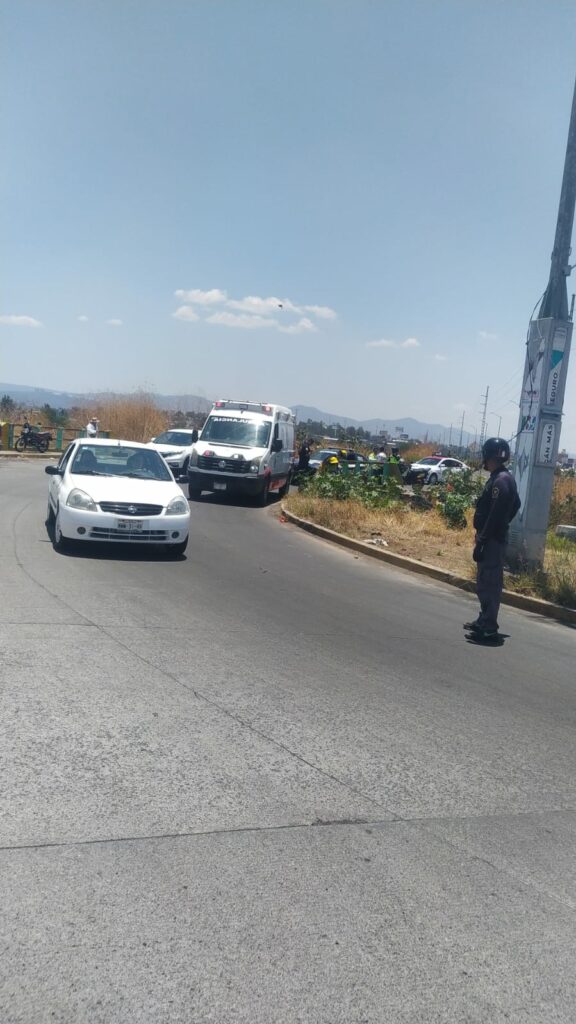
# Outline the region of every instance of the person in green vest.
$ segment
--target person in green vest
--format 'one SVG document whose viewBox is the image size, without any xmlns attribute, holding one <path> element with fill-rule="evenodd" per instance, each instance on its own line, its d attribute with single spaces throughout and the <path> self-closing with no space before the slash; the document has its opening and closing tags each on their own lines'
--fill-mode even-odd
<svg viewBox="0 0 576 1024">
<path fill-rule="evenodd" d="M 390 454 L 388 457 L 388 467 L 389 465 L 388 475 L 395 478 L 400 482 L 402 479 L 402 461 L 400 457 L 400 451 L 398 446 L 392 446 Z"/>
</svg>

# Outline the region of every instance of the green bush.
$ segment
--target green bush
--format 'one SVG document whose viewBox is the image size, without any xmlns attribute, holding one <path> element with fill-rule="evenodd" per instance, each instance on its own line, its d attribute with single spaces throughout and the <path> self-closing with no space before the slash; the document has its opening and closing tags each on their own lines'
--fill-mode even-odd
<svg viewBox="0 0 576 1024">
<path fill-rule="evenodd" d="M 459 473 L 447 473 L 444 479 L 437 489 L 437 503 L 439 510 L 451 528 L 462 529 L 467 526 L 466 512 L 476 501 L 484 486 L 484 480 L 470 470 Z"/>
<path fill-rule="evenodd" d="M 338 501 L 355 500 L 369 508 L 388 507 L 401 501 L 401 483 L 393 477 L 383 479 L 380 475 L 349 470 L 345 465 L 337 473 L 319 472 L 311 477 L 304 477 L 300 482 L 300 490 L 311 496 Z"/>
</svg>

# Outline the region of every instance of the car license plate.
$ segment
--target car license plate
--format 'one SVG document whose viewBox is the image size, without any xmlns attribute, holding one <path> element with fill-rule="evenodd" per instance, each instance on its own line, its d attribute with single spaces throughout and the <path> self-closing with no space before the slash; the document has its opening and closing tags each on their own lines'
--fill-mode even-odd
<svg viewBox="0 0 576 1024">
<path fill-rule="evenodd" d="M 144 525 L 144 520 L 122 519 L 117 520 L 117 528 L 122 531 L 129 532 L 142 532 Z"/>
<path fill-rule="evenodd" d="M 213 485 L 215 490 L 226 490 L 227 487 L 227 483 L 215 482 L 214 483 Z"/>
</svg>

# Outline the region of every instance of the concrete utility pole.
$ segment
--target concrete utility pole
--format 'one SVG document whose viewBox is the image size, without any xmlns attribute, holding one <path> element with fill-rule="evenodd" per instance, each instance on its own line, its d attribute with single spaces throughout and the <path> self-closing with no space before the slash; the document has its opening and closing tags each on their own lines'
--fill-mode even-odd
<svg viewBox="0 0 576 1024">
<path fill-rule="evenodd" d="M 543 560 L 556 461 L 559 447 L 562 412 L 572 333 L 572 321 L 568 306 L 567 279 L 572 269 L 569 264 L 576 195 L 576 88 L 575 84 L 549 281 L 536 319 L 530 322 L 526 347 L 526 354 L 514 466 L 514 471 L 522 504 L 520 512 L 512 524 L 509 554 L 513 565 L 534 568 L 542 565 Z"/>
</svg>

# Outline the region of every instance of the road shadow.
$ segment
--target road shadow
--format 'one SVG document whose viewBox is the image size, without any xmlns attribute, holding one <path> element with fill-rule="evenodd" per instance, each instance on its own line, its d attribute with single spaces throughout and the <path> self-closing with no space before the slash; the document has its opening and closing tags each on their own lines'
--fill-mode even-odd
<svg viewBox="0 0 576 1024">
<path fill-rule="evenodd" d="M 506 639 L 510 638 L 509 634 L 498 633 L 494 638 L 488 639 L 481 638 L 474 632 L 465 633 L 465 639 L 467 643 L 476 646 L 488 648 L 498 648 L 504 646 Z"/>
<path fill-rule="evenodd" d="M 189 499 L 191 510 L 196 505 L 201 504 L 220 505 L 257 510 L 259 508 L 267 508 L 272 507 L 281 501 L 280 497 L 276 492 L 271 492 L 266 506 L 260 506 L 253 497 L 241 495 L 228 494 L 224 492 L 204 492 L 199 498 Z"/>
<path fill-rule="evenodd" d="M 139 544 L 135 542 L 116 542 L 77 541 L 71 540 L 63 550 L 56 552 L 63 557 L 68 557 L 91 560 L 108 561 L 143 562 L 185 562 L 187 558 L 186 554 L 175 555 L 168 551 L 166 545 Z M 54 546 L 54 529 L 47 520 L 45 525 L 50 543 Z"/>
</svg>

